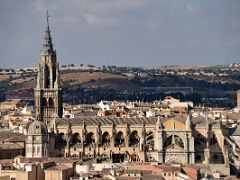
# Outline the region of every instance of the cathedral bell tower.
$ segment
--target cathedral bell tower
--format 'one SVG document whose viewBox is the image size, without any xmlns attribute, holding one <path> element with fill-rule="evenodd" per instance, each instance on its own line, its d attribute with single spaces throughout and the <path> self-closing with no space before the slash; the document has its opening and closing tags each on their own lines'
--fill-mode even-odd
<svg viewBox="0 0 240 180">
<path fill-rule="evenodd" d="M 62 117 L 62 90 L 60 86 L 59 68 L 59 64 L 57 63 L 56 54 L 56 50 L 53 49 L 52 39 L 51 37 L 49 25 L 49 16 L 47 11 L 47 27 L 45 33 L 44 41 L 40 56 L 40 61 L 38 69 L 37 83 L 37 87 L 35 89 L 35 104 L 36 114 L 39 114 L 40 120 L 45 122 L 47 126 L 49 131 L 53 131 L 53 124 L 54 118 L 58 117 Z"/>
</svg>

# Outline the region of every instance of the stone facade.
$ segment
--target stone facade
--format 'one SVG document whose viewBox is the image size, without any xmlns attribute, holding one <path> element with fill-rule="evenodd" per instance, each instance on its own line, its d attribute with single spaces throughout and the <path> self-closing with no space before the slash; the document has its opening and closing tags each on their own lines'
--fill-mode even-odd
<svg viewBox="0 0 240 180">
<path fill-rule="evenodd" d="M 25 149 L 27 158 L 38 158 L 47 157 L 48 155 L 48 151 L 49 147 L 48 142 L 48 131 L 47 127 L 44 122 L 40 121 L 38 119 L 34 121 L 29 125 L 25 142 L 26 146 Z"/>
<path fill-rule="evenodd" d="M 192 164 L 196 163 L 209 165 L 210 164 L 221 164 L 228 166 L 227 156 L 228 152 L 224 145 L 224 135 L 222 131 L 222 125 L 220 121 L 216 121 L 203 117 L 194 118 L 186 114 L 166 118 L 160 117 L 136 118 L 102 117 L 96 117 L 62 118 L 62 91 L 59 84 L 59 70 L 56 61 L 56 53 L 53 49 L 50 33 L 49 26 L 47 27 L 44 46 L 41 55 L 37 82 L 37 86 L 35 90 L 35 97 L 36 113 L 39 114 L 39 119 L 44 121 L 48 127 L 48 131 L 54 132 L 49 138 L 50 145 L 48 151 L 50 156 L 57 156 L 74 157 L 82 161 L 111 162 L 115 163 L 124 162 L 148 162 L 169 163 Z M 42 134 L 41 137 L 45 136 L 47 134 Z"/>
<path fill-rule="evenodd" d="M 195 118 L 187 116 L 182 117 L 164 118 L 131 118 L 97 117 L 87 117 L 71 119 L 71 123 L 68 119 L 60 118 L 56 119 L 57 125 L 56 127 L 58 134 L 56 138 L 56 148 L 55 155 L 60 156 L 76 157 L 84 161 L 95 160 L 98 162 L 110 161 L 115 162 L 131 161 L 169 163 L 192 164 L 196 163 L 203 164 L 222 164 L 228 166 L 228 162 L 227 158 L 228 154 L 227 150 L 224 145 L 224 136 L 221 127 L 221 123 L 213 122 L 206 122 L 206 118 Z M 206 124 L 207 124 L 211 128 L 206 129 Z"/>
</svg>

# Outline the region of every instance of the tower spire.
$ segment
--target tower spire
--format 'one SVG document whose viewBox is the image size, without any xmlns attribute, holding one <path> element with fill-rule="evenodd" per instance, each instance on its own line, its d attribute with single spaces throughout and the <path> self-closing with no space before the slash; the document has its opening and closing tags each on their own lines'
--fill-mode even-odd
<svg viewBox="0 0 240 180">
<path fill-rule="evenodd" d="M 49 18 L 50 16 L 47 9 L 46 20 L 47 18 L 47 27 L 45 33 L 43 48 L 43 52 L 47 52 L 49 53 L 53 52 L 53 47 L 51 35 L 49 25 Z"/>
</svg>

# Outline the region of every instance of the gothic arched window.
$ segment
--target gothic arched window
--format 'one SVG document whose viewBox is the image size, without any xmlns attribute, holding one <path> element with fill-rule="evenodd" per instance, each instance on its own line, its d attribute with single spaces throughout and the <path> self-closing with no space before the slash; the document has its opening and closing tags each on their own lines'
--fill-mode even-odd
<svg viewBox="0 0 240 180">
<path fill-rule="evenodd" d="M 184 148 L 184 144 L 183 141 L 179 136 L 175 135 L 170 135 L 172 136 L 169 136 L 166 140 L 164 144 L 164 147 L 167 148 L 171 145 L 177 144 L 176 145 L 182 148 Z"/>
<path fill-rule="evenodd" d="M 146 133 L 145 142 L 146 140 L 146 146 L 147 150 L 153 150 L 154 148 L 154 135 L 152 131 L 150 131 Z"/>
<path fill-rule="evenodd" d="M 72 141 L 73 145 L 78 144 L 80 144 L 81 143 L 80 136 L 78 132 L 74 133 L 72 137 Z"/>
<path fill-rule="evenodd" d="M 88 145 L 91 145 L 95 142 L 94 133 L 90 132 L 87 134 L 86 141 L 87 146 Z"/>
<path fill-rule="evenodd" d="M 214 144 L 218 143 L 217 139 L 215 134 L 213 134 L 210 140 L 210 144 Z"/>
<path fill-rule="evenodd" d="M 49 106 L 50 107 L 54 107 L 54 101 L 52 97 L 50 97 L 48 102 Z"/>
<path fill-rule="evenodd" d="M 45 69 L 45 88 L 50 88 L 50 71 L 48 66 L 46 64 Z"/>
<path fill-rule="evenodd" d="M 120 130 L 115 136 L 115 146 L 122 146 L 124 143 L 124 139 L 123 134 Z"/>
<path fill-rule="evenodd" d="M 104 132 L 102 136 L 102 142 L 103 146 L 109 146 L 110 144 L 110 136 L 108 132 Z"/>
<path fill-rule="evenodd" d="M 130 136 L 129 143 L 130 146 L 138 146 L 139 145 L 139 141 L 138 132 L 137 131 L 133 131 Z"/>
<path fill-rule="evenodd" d="M 43 107 L 46 107 L 47 106 L 47 102 L 46 98 L 43 98 Z"/>
</svg>

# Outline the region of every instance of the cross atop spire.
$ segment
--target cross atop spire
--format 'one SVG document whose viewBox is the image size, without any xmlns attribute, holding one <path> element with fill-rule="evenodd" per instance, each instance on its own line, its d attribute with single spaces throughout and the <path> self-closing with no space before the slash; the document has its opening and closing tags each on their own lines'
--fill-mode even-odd
<svg viewBox="0 0 240 180">
<path fill-rule="evenodd" d="M 47 17 L 46 15 L 47 19 L 47 25 L 49 25 L 49 18 L 50 16 L 47 9 Z"/>
</svg>

